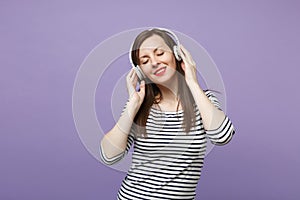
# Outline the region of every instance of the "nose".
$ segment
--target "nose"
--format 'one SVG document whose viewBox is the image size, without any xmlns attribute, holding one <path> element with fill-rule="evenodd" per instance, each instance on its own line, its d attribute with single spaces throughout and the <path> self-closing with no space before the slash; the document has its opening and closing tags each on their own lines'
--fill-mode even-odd
<svg viewBox="0 0 300 200">
<path fill-rule="evenodd" d="M 160 63 L 158 59 L 158 58 L 153 57 L 151 60 L 151 65 L 156 68 L 159 64 Z"/>
</svg>

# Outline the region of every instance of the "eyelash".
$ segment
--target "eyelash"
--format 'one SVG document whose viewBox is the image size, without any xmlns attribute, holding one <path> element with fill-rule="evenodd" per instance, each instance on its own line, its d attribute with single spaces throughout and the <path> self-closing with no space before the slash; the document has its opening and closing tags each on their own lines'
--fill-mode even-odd
<svg viewBox="0 0 300 200">
<path fill-rule="evenodd" d="M 161 56 L 165 53 L 163 52 L 159 53 L 158 52 L 157 56 Z M 147 64 L 148 60 L 148 58 L 146 61 L 142 62 L 142 64 Z"/>
<path fill-rule="evenodd" d="M 156 55 L 160 56 L 164 54 L 164 53 L 165 52 L 162 52 Z"/>
</svg>

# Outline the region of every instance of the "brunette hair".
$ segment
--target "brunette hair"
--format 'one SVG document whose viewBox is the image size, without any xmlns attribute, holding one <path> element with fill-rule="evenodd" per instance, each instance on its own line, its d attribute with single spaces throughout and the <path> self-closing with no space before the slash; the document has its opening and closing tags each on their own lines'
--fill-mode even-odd
<svg viewBox="0 0 300 200">
<path fill-rule="evenodd" d="M 142 104 L 134 119 L 135 124 L 134 131 L 136 136 L 147 136 L 146 129 L 146 125 L 147 119 L 149 115 L 150 110 L 153 104 L 158 104 L 163 98 L 161 91 L 155 83 L 146 81 L 145 90 L 145 96 Z M 195 124 L 196 116 L 194 108 L 195 102 L 190 90 L 186 83 L 185 78 L 185 74 L 181 66 L 181 61 L 176 60 L 176 68 L 178 80 L 178 94 L 180 101 L 182 105 L 184 115 L 183 126 L 185 128 L 185 132 L 188 133 Z M 139 65 L 139 49 L 142 43 L 148 38 L 154 35 L 159 35 L 173 52 L 173 46 L 177 44 L 175 42 L 172 38 L 166 31 L 158 29 L 152 29 L 150 30 L 146 30 L 140 33 L 136 38 L 132 46 L 131 56 L 134 66 Z M 177 112 L 178 110 L 179 103 L 177 106 Z"/>
</svg>

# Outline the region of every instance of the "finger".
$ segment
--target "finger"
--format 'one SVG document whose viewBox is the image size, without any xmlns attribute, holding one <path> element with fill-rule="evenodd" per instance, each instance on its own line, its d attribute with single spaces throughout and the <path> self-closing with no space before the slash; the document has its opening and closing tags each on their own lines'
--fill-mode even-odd
<svg viewBox="0 0 300 200">
<path fill-rule="evenodd" d="M 130 78 L 132 75 L 133 75 L 135 71 L 133 67 L 132 67 L 129 73 Z"/>
<path fill-rule="evenodd" d="M 134 72 L 134 71 L 133 67 L 129 72 L 126 77 L 126 80 L 129 81 L 131 77 Z"/>
<path fill-rule="evenodd" d="M 135 80 L 134 82 L 134 77 L 136 76 L 135 74 L 135 70 L 132 68 L 128 74 L 126 78 L 127 84 L 128 89 L 133 90 L 135 88 L 136 84 Z"/>
<path fill-rule="evenodd" d="M 134 81 L 135 84 L 138 80 L 137 74 L 135 74 L 134 77 L 133 81 Z"/>
<path fill-rule="evenodd" d="M 190 53 L 182 46 L 184 45 L 180 45 L 181 56 L 182 54 L 183 56 L 182 57 L 185 63 L 190 64 L 192 64 L 192 59 Z"/>
<path fill-rule="evenodd" d="M 146 81 L 142 80 L 140 86 L 140 91 L 139 92 L 143 98 L 145 95 L 145 82 Z"/>
<path fill-rule="evenodd" d="M 191 55 L 183 45 L 181 43 L 180 48 L 184 54 L 186 56 L 187 56 Z"/>
<path fill-rule="evenodd" d="M 180 56 L 185 63 L 187 61 L 186 56 L 183 50 L 182 49 L 180 45 L 179 52 L 180 50 L 179 54 L 180 52 Z"/>
<path fill-rule="evenodd" d="M 133 68 L 133 72 L 131 74 L 130 79 L 132 82 L 137 75 L 135 70 Z"/>
<path fill-rule="evenodd" d="M 138 81 L 136 72 L 134 71 L 132 76 L 130 78 L 130 83 L 135 89 Z"/>
<path fill-rule="evenodd" d="M 195 65 L 195 63 L 192 57 L 192 56 L 183 45 L 180 45 L 180 48 L 183 53 L 184 54 L 186 59 L 190 64 Z"/>
<path fill-rule="evenodd" d="M 140 84 L 140 88 L 143 89 L 145 89 L 145 81 L 143 79 Z"/>
<path fill-rule="evenodd" d="M 138 80 L 137 74 L 134 74 L 133 77 L 132 82 L 134 86 L 135 87 L 136 87 Z"/>
</svg>

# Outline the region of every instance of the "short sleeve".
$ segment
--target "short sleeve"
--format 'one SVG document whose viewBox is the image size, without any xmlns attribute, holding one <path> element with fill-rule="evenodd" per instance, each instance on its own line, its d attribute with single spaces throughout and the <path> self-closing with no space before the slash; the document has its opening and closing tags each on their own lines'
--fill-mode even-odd
<svg viewBox="0 0 300 200">
<path fill-rule="evenodd" d="M 214 93 L 210 90 L 205 90 L 205 93 L 209 100 L 220 110 L 222 110 L 221 105 L 218 99 Z"/>
<path fill-rule="evenodd" d="M 104 152 L 101 143 L 100 146 L 100 157 L 103 163 L 105 163 L 107 165 L 112 165 L 117 163 L 123 159 L 128 153 L 128 152 L 130 149 L 134 141 L 134 135 L 132 131 L 131 131 L 129 135 L 128 136 L 126 149 L 121 153 L 120 154 L 115 156 L 111 158 L 106 157 L 105 153 Z"/>
<path fill-rule="evenodd" d="M 212 144 L 219 145 L 224 145 L 228 143 L 232 138 L 235 133 L 235 129 L 231 121 L 227 115 L 225 113 L 225 117 L 223 121 L 220 126 L 216 129 L 212 130 L 206 130 L 206 134 L 208 139 L 210 140 Z M 215 94 L 211 91 L 208 90 L 204 92 L 206 95 L 213 104 L 220 110 L 222 110 L 218 99 Z"/>
</svg>

